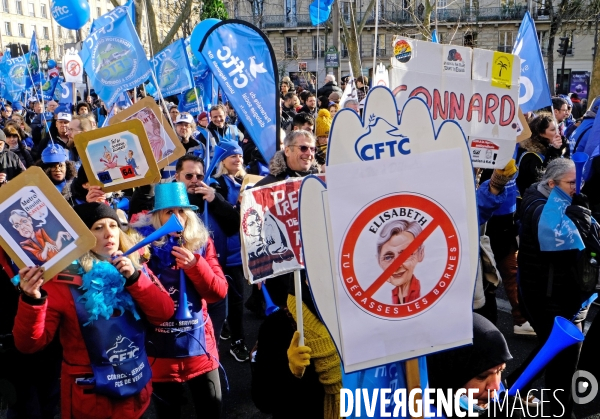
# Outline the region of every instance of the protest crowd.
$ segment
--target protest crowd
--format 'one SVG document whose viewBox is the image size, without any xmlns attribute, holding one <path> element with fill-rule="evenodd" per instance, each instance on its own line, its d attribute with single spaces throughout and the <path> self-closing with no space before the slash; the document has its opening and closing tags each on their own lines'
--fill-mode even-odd
<svg viewBox="0 0 600 419">
<path fill-rule="evenodd" d="M 340 356 L 313 300 L 305 272 L 301 272 L 302 298 L 297 300 L 293 272 L 273 276 L 273 267 L 295 257 L 282 236 L 245 252 L 240 234 L 274 227 L 251 212 L 240 213 L 243 191 L 326 172 L 328 144 L 335 115 L 346 109 L 361 115 L 369 94 L 369 77 L 345 77 L 339 81 L 329 73 L 319 88 L 312 79 L 302 88 L 283 76 L 274 93 L 279 111 L 280 132 L 270 138 L 271 146 L 279 140 L 270 159 L 241 116 L 235 97 L 219 89 L 210 106 L 186 109 L 182 94 L 155 95 L 153 83 L 140 83 L 123 91 L 111 102 L 99 96 L 93 84 L 79 93 L 73 89 L 70 99 L 48 97 L 36 83 L 18 97 L 4 89 L 0 102 L 0 193 L 26 177 L 30 168 L 40 168 L 94 238 L 96 244 L 46 282 L 44 264 L 70 246 L 72 233 L 42 227 L 28 211 L 13 209 L 2 227 L 20 238 L 15 242 L 34 265 L 20 266 L 7 249 L 0 249 L 0 398 L 9 418 L 142 418 L 152 402 L 158 418 L 180 418 L 189 393 L 197 418 L 222 418 L 224 385 L 220 376 L 219 349 L 246 367 L 255 407 L 275 418 L 339 418 L 343 371 Z M 600 131 L 591 129 L 600 123 L 600 97 L 580 100 L 574 93 L 552 97 L 550 106 L 524 114 L 532 135 L 517 144 L 514 156 L 502 169 L 473 169 L 481 234 L 489 239 L 481 254 L 482 262 L 473 297 L 473 344 L 426 356 L 430 388 L 474 389 L 478 415 L 490 417 L 488 394 L 510 388 L 551 335 L 556 315 L 566 318 L 582 331 L 597 283 L 584 274 L 592 269 L 597 279 L 600 248 Z M 90 163 L 77 144 L 112 125 L 110 119 L 154 95 L 162 126 L 173 131 L 183 153 L 160 168 L 160 179 L 108 192 L 90 177 Z M 559 391 L 544 409 L 554 417 L 573 417 L 572 376 L 579 368 L 600 376 L 600 320 L 592 322 L 584 340 L 558 353 L 536 376 L 544 378 L 543 388 Z M 496 290 L 503 287 L 510 302 L 515 335 L 536 337 L 540 346 L 508 377 L 502 374 L 513 358 L 497 324 Z M 555 219 L 546 214 L 556 197 L 564 203 L 560 217 L 575 228 L 585 248 L 548 252 L 544 241 Z M 385 246 L 407 246 L 422 231 L 417 222 L 397 221 L 382 229 L 377 256 L 385 259 Z M 422 258 L 418 249 L 402 266 L 409 279 L 394 289 L 393 304 L 403 304 L 419 297 L 419 283 L 411 273 Z M 105 146 L 101 161 L 109 174 L 124 165 L 136 173 L 147 170 L 146 156 L 129 151 L 123 163 Z M 257 342 L 248 341 L 243 320 L 249 313 L 262 319 Z M 573 157 L 579 151 L 591 156 L 580 192 Z M 540 399 L 523 395 L 519 402 L 536 409 Z M 243 258 L 255 278 L 269 278 L 249 284 Z M 297 329 L 297 312 L 302 312 L 303 342 Z M 537 417 L 524 409 L 514 417 Z M 161 152 L 148 135 L 153 154 Z"/>
</svg>

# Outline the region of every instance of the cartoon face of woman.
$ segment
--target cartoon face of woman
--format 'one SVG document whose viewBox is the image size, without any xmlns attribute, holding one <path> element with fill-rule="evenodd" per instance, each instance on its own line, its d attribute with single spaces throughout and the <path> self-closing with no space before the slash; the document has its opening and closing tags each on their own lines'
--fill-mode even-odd
<svg viewBox="0 0 600 419">
<path fill-rule="evenodd" d="M 110 151 L 105 151 L 103 156 L 106 160 L 110 161 L 112 157 L 112 153 L 108 152 Z"/>
<path fill-rule="evenodd" d="M 33 225 L 33 220 L 29 217 L 25 217 L 16 213 L 11 216 L 9 220 L 12 224 L 13 228 L 17 230 L 22 237 L 27 238 L 33 238 L 35 235 Z"/>
</svg>

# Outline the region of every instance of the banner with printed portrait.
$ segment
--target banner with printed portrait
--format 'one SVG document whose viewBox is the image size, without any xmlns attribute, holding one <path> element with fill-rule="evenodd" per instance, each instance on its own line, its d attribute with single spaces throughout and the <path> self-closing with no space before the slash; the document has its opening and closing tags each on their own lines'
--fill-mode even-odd
<svg viewBox="0 0 600 419">
<path fill-rule="evenodd" d="M 472 299 L 478 260 L 478 236 L 477 211 L 471 162 L 464 132 L 456 121 L 445 121 L 436 129 L 426 102 L 413 97 L 401 109 L 397 108 L 391 90 L 376 86 L 367 95 L 363 120 L 352 110 L 342 110 L 336 114 L 330 134 L 327 161 L 327 184 L 308 176 L 303 183 L 300 193 L 299 217 L 304 259 L 309 285 L 319 313 L 335 341 L 347 373 L 396 361 L 409 359 L 469 343 L 472 336 Z"/>
<path fill-rule="evenodd" d="M 265 186 L 249 189 L 242 193 L 240 238 L 242 242 L 242 256 L 245 274 L 250 283 L 257 283 L 273 277 L 304 268 L 304 264 L 301 251 L 301 244 L 298 217 L 298 194 L 302 178 L 291 178 L 284 181 Z"/>
</svg>

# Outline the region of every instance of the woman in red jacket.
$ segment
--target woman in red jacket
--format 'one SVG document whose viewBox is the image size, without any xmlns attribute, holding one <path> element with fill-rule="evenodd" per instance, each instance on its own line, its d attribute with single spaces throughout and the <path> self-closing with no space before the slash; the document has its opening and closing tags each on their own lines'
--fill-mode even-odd
<svg viewBox="0 0 600 419">
<path fill-rule="evenodd" d="M 45 347 L 58 331 L 63 348 L 63 360 L 61 376 L 61 418 L 109 418 L 140 418 L 149 404 L 152 391 L 150 364 L 144 347 L 145 323 L 140 315 L 156 325 L 173 315 L 174 306 L 169 296 L 144 265 L 140 265 L 138 252 L 124 258 L 121 254 L 133 245 L 130 238 L 120 229 L 120 221 L 115 211 L 105 204 L 87 203 L 74 208 L 96 237 L 96 245 L 92 250 L 44 285 L 42 276 L 43 272 L 39 267 L 27 267 L 19 270 L 19 286 L 22 291 L 13 331 L 16 348 L 25 353 L 33 353 Z"/>
<path fill-rule="evenodd" d="M 218 354 L 213 326 L 207 311 L 207 304 L 221 300 L 226 296 L 228 285 L 218 261 L 214 245 L 207 230 L 194 212 L 198 208 L 189 203 L 185 186 L 181 181 L 155 185 L 155 209 L 137 224 L 140 233 L 147 235 L 164 225 L 174 213 L 185 229 L 180 233 L 173 233 L 150 246 L 151 258 L 148 264 L 157 274 L 161 282 L 176 303 L 176 313 L 187 311 L 186 316 L 176 315 L 161 325 L 151 327 L 147 334 L 147 347 L 153 372 L 153 382 L 156 410 L 159 418 L 175 419 L 180 418 L 184 383 L 188 384 L 195 405 L 197 417 L 205 419 L 219 418 L 221 411 L 221 390 L 218 369 Z M 187 296 L 187 309 L 177 310 L 178 305 L 184 292 Z M 186 289 L 180 287 L 181 278 L 182 274 Z"/>
</svg>

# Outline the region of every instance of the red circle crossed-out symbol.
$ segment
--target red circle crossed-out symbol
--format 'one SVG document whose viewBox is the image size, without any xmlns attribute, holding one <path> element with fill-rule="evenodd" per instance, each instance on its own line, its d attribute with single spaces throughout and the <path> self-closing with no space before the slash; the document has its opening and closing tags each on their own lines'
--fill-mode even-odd
<svg viewBox="0 0 600 419">
<path fill-rule="evenodd" d="M 79 75 L 81 71 L 79 63 L 76 61 L 68 61 L 66 67 L 67 71 L 71 76 L 75 76 Z"/>
<path fill-rule="evenodd" d="M 460 253 L 460 244 L 457 230 L 452 220 L 445 210 L 436 202 L 424 196 L 410 193 L 403 193 L 387 196 L 371 203 L 354 219 L 345 236 L 342 243 L 340 259 L 340 270 L 344 286 L 348 295 L 358 307 L 372 315 L 388 319 L 402 319 L 416 315 L 430 308 L 449 288 L 456 275 L 458 269 Z M 399 208 L 409 208 L 432 217 L 422 231 L 396 259 L 365 289 L 356 278 L 354 255 L 359 237 L 374 219 L 386 211 Z M 447 252 L 445 266 L 441 276 L 431 290 L 416 300 L 403 304 L 389 304 L 374 299 L 373 294 L 382 287 L 395 271 L 413 254 L 438 227 L 442 230 L 446 242 Z M 368 281 L 362 280 L 363 285 Z"/>
</svg>

